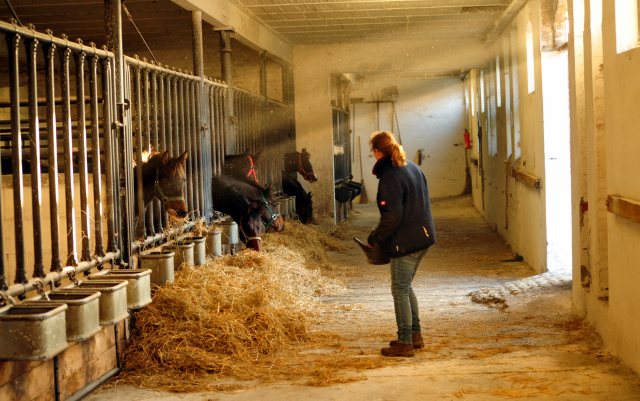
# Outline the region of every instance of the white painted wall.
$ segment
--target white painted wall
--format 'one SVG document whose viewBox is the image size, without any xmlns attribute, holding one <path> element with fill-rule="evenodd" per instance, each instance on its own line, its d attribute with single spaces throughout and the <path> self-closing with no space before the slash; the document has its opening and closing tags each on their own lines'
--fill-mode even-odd
<svg viewBox="0 0 640 401">
<path fill-rule="evenodd" d="M 334 196 L 333 191 L 332 122 L 329 91 L 329 75 L 333 73 L 350 73 L 378 71 L 434 71 L 473 68 L 487 63 L 486 50 L 475 41 L 469 42 L 455 40 L 433 41 L 405 41 L 324 45 L 294 46 L 292 51 L 294 67 L 297 149 L 305 147 L 311 152 L 314 169 L 320 180 L 314 184 L 303 183 L 306 189 L 314 192 L 314 205 L 320 215 L 333 212 Z M 462 95 L 460 88 L 460 100 Z"/>
<path fill-rule="evenodd" d="M 463 120 L 464 104 L 462 81 L 458 78 L 445 78 L 429 79 L 389 80 L 364 82 L 351 92 L 352 98 L 364 97 L 366 101 L 370 101 L 373 93 L 381 94 L 384 87 L 397 86 L 399 95 L 395 105 L 400 129 L 400 136 L 408 159 L 419 165 L 418 151 L 422 148 L 422 162 L 419 166 L 427 178 L 431 198 L 459 195 L 463 191 L 465 180 L 465 168 L 463 138 L 464 128 Z M 369 197 L 369 202 L 375 202 L 378 180 L 371 172 L 375 161 L 368 144 L 371 133 L 376 131 L 376 105 L 371 103 L 353 104 L 351 108 L 352 115 L 355 105 L 355 136 L 356 152 L 352 169 L 356 182 L 361 180 L 357 145 L 359 136 L 361 140 L 365 184 Z M 387 103 L 380 103 L 380 131 L 391 131 L 393 114 L 391 105 Z M 397 136 L 398 130 L 394 121 L 393 131 Z"/>
</svg>

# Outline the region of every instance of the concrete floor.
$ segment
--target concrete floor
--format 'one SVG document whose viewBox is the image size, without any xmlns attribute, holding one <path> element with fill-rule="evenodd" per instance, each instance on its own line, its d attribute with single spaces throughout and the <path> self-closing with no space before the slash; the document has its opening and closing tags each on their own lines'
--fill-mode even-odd
<svg viewBox="0 0 640 401">
<path fill-rule="evenodd" d="M 91 401 L 114 400 L 274 400 L 278 401 L 306 399 L 333 400 L 500 400 L 524 397 L 537 400 L 640 400 L 640 378 L 603 349 L 600 337 L 572 313 L 570 288 L 559 288 L 520 293 L 509 298 L 505 310 L 472 303 L 467 295 L 472 291 L 529 276 L 534 272 L 523 262 L 500 262 L 514 256 L 499 235 L 492 231 L 473 207 L 468 196 L 435 201 L 433 207 L 438 242 L 427 255 L 414 281 L 414 287 L 420 303 L 425 346 L 412 358 L 394 359 L 387 367 L 363 372 L 345 372 L 345 376 L 354 375 L 363 379 L 352 383 L 321 387 L 313 387 L 283 383 L 277 384 L 243 383 L 246 389 L 226 392 L 177 394 L 118 385 L 113 381 L 86 398 Z M 322 328 L 338 332 L 348 339 L 350 348 L 370 352 L 372 358 L 385 358 L 376 354 L 378 349 L 394 337 L 396 329 L 390 292 L 388 266 L 371 266 L 366 264 L 360 250 L 355 248 L 346 252 L 333 254 L 337 268 L 350 272 L 346 280 L 348 291 L 342 295 L 323 298 L 324 302 L 342 306 L 323 318 Z M 357 205 L 352 224 L 360 237 L 377 223 L 378 214 L 375 205 Z"/>
</svg>

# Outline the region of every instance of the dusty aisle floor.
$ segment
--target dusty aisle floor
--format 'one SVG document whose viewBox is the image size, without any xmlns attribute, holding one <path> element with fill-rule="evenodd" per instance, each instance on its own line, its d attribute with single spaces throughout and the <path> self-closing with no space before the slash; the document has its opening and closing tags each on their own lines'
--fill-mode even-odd
<svg viewBox="0 0 640 401">
<path fill-rule="evenodd" d="M 109 384 L 86 400 L 248 400 L 263 399 L 280 401 L 306 399 L 333 400 L 433 400 L 437 399 L 500 400 L 525 397 L 531 399 L 552 400 L 640 400 L 640 378 L 603 350 L 600 338 L 571 313 L 571 289 L 552 289 L 518 294 L 509 298 L 507 308 L 503 310 L 472 303 L 467 295 L 472 291 L 529 276 L 534 272 L 523 262 L 500 262 L 514 257 L 499 235 L 491 230 L 472 206 L 468 197 L 435 201 L 433 207 L 438 242 L 428 253 L 414 281 L 414 288 L 420 304 L 425 347 L 417 352 L 415 357 L 394 359 L 384 368 L 362 372 L 344 372 L 363 379 L 352 383 L 320 387 L 285 384 L 255 384 L 248 389 L 228 392 L 177 394 Z M 335 305 L 323 318 L 322 328 L 338 332 L 347 338 L 348 351 L 379 359 L 379 349 L 395 336 L 396 327 L 390 290 L 388 266 L 371 266 L 366 264 L 358 248 L 342 253 L 333 253 L 338 275 L 345 272 L 348 291 L 343 295 L 322 298 L 324 302 Z M 360 237 L 378 222 L 376 205 L 357 206 L 352 224 Z M 328 353 L 337 350 L 316 350 Z"/>
</svg>

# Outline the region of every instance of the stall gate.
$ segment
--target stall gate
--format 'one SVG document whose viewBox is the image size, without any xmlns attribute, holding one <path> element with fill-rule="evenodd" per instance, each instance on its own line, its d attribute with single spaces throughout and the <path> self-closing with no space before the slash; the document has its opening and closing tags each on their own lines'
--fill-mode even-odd
<svg viewBox="0 0 640 401">
<path fill-rule="evenodd" d="M 259 160 L 263 184 L 270 183 L 280 192 L 284 153 L 296 150 L 292 102 L 282 103 L 235 87 L 235 123 L 231 131 L 224 126 L 225 98 L 229 87 L 223 82 L 195 76 L 136 58 L 124 57 L 124 122 L 117 121 L 115 62 L 113 53 L 77 42 L 0 21 L 0 32 L 6 37 L 8 72 L 0 72 L 0 142 L 2 156 L 3 192 L 0 198 L 0 255 L 0 289 L 7 295 L 20 297 L 40 286 L 61 281 L 69 276 L 69 271 L 85 272 L 108 263 L 132 266 L 132 254 L 166 241 L 173 233 L 160 201 L 155 201 L 144 211 L 141 190 L 134 189 L 134 175 L 141 168 L 145 152 L 167 151 L 174 157 L 188 150 L 186 197 L 189 212 L 188 222 L 175 230 L 192 229 L 198 221 L 210 222 L 214 217 L 214 206 L 211 201 L 211 177 L 220 173 L 225 153 L 226 131 L 235 137 L 238 153 L 263 151 Z"/>
<path fill-rule="evenodd" d="M 341 185 L 347 180 L 352 179 L 351 140 L 349 121 L 349 113 L 343 109 L 333 108 L 333 130 L 334 162 L 334 183 L 337 187 Z M 335 217 L 336 223 L 344 222 L 348 217 L 348 214 L 352 207 L 352 201 L 341 202 L 336 199 L 335 205 Z"/>
</svg>

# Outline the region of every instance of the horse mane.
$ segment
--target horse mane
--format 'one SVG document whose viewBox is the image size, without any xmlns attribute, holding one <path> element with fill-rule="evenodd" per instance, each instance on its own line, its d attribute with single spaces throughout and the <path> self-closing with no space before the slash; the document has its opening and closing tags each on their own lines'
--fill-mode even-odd
<svg viewBox="0 0 640 401">
<path fill-rule="evenodd" d="M 163 167 L 163 171 L 174 177 L 178 176 L 182 178 L 186 178 L 184 167 L 177 158 L 170 157 L 166 165 L 162 165 L 162 163 L 164 152 L 151 152 L 146 162 L 143 162 L 143 181 L 145 185 L 152 184 L 156 179 L 158 169 L 161 165 Z"/>
</svg>

